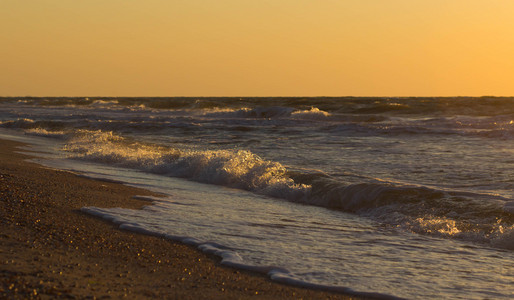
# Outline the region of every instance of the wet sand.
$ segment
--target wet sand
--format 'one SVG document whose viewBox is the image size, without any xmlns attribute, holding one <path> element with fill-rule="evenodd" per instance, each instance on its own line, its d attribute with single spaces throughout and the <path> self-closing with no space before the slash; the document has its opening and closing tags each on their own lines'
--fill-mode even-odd
<svg viewBox="0 0 514 300">
<path fill-rule="evenodd" d="M 150 192 L 118 184 L 89 179 L 66 172 L 50 169 L 25 161 L 28 156 L 13 152 L 19 143 L 0 140 L 0 298 L 15 299 L 81 299 L 110 298 L 145 299 L 149 298 L 194 299 L 244 299 L 249 298 L 284 299 L 358 299 L 353 297 L 335 293 L 306 289 L 273 282 L 265 276 L 222 266 L 217 257 L 209 256 L 192 247 L 172 241 L 121 230 L 111 224 L 80 212 L 80 208 L 86 206 L 138 208 L 151 203 L 131 198 L 135 195 L 150 195 Z"/>
</svg>

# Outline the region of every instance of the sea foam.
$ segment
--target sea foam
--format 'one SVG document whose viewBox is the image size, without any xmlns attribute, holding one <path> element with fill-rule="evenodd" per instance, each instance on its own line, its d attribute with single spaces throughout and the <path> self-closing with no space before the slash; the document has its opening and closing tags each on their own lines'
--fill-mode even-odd
<svg viewBox="0 0 514 300">
<path fill-rule="evenodd" d="M 133 168 L 153 173 L 176 177 L 186 178 L 205 183 L 209 183 L 247 190 L 272 196 L 290 199 L 300 196 L 309 190 L 308 185 L 296 184 L 286 174 L 286 168 L 279 163 L 263 159 L 247 150 L 183 150 L 144 144 L 130 141 L 110 132 L 96 131 L 81 131 L 62 148 L 68 153 L 70 157 L 113 164 L 124 167 Z"/>
</svg>

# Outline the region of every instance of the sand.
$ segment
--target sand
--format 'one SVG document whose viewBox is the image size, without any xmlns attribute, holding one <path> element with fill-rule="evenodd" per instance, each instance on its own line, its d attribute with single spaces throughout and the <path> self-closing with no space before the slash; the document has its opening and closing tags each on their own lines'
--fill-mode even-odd
<svg viewBox="0 0 514 300">
<path fill-rule="evenodd" d="M 135 195 L 150 195 L 150 192 L 114 183 L 84 178 L 72 173 L 45 168 L 25 160 L 28 156 L 13 152 L 19 143 L 0 140 L 0 298 L 15 299 L 105 299 L 109 298 L 146 299 L 244 299 L 248 298 L 287 299 L 358 299 L 345 295 L 296 287 L 273 282 L 265 276 L 222 266 L 217 257 L 209 256 L 192 247 L 164 239 L 121 230 L 109 223 L 83 213 L 78 210 L 85 206 L 140 208 L 151 203 L 131 198 Z"/>
</svg>

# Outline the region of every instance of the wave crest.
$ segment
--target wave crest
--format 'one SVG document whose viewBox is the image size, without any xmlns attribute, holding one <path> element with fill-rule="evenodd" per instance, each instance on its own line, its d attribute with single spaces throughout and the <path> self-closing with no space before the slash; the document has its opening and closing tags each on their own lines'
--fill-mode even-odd
<svg viewBox="0 0 514 300">
<path fill-rule="evenodd" d="M 78 135 L 70 140 L 63 148 L 73 158 L 104 162 L 169 176 L 186 178 L 205 183 L 215 184 L 252 191 L 276 197 L 283 197 L 287 199 L 306 193 L 311 187 L 301 184 L 297 184 L 286 175 L 286 168 L 277 162 L 265 160 L 247 150 L 182 150 L 152 145 L 147 145 L 125 139 L 110 132 L 96 131 L 79 131 Z"/>
<path fill-rule="evenodd" d="M 319 120 L 323 120 L 331 116 L 331 114 L 325 111 L 319 109 L 315 107 L 311 107 L 311 109 L 307 110 L 294 111 L 291 115 L 296 118 L 305 119 Z"/>
</svg>

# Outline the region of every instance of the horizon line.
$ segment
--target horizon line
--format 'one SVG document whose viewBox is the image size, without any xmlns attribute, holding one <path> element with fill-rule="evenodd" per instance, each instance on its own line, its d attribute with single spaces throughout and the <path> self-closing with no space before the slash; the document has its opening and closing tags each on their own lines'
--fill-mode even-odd
<svg viewBox="0 0 514 300">
<path fill-rule="evenodd" d="M 95 96 L 37 96 L 28 95 L 22 96 L 16 95 L 18 96 L 0 96 L 0 100 L 2 98 L 102 98 L 100 97 L 107 98 L 514 98 L 514 96 L 480 95 L 482 96 L 467 96 L 463 95 L 451 96 L 353 96 L 349 95 L 343 96 L 104 96 L 97 95 Z"/>
</svg>

